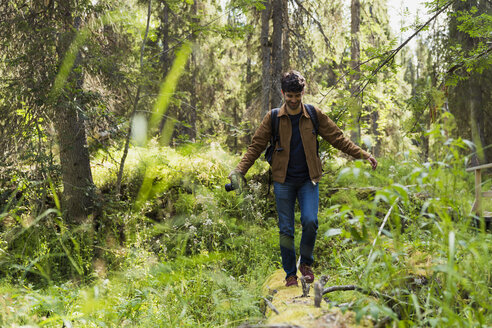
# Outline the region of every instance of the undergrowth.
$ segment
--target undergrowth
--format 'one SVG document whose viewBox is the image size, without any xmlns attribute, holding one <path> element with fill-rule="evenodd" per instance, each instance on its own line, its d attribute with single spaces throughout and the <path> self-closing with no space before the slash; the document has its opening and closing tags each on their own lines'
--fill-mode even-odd
<svg viewBox="0 0 492 328">
<path fill-rule="evenodd" d="M 127 160 L 120 199 L 113 194 L 118 166 L 110 159 L 120 157 L 119 152 L 97 154 L 92 160 L 94 179 L 101 193 L 101 211 L 81 226 L 71 227 L 64 223 L 59 211 L 57 182 L 45 182 L 46 208 L 40 214 L 39 205 L 33 206 L 29 193 L 33 190 L 27 181 L 2 190 L 3 207 L 0 231 L 0 325 L 7 327 L 27 326 L 54 327 L 112 327 L 117 325 L 136 327 L 214 327 L 237 326 L 244 322 L 261 322 L 263 318 L 261 307 L 262 285 L 272 271 L 281 267 L 273 195 L 268 191 L 267 165 L 259 160 L 248 173 L 248 189 L 241 194 L 224 190 L 228 174 L 240 158 L 228 154 L 218 145 L 188 145 L 175 149 L 153 145 L 145 149 L 132 148 Z M 397 327 L 420 326 L 452 326 L 471 327 L 492 325 L 491 291 L 492 285 L 491 269 L 492 238 L 483 225 L 477 227 L 469 213 L 473 196 L 473 177 L 464 171 L 463 159 L 455 150 L 464 146 L 457 141 L 448 143 L 448 155 L 442 161 L 422 164 L 410 154 L 394 159 L 381 159 L 377 171 L 369 171 L 367 163 L 335 160 L 326 163 L 324 177 L 320 185 L 320 206 L 318 240 L 315 250 L 315 274 L 329 274 L 329 285 L 356 284 L 362 288 L 391 296 L 387 299 L 368 296 L 357 292 L 340 292 L 326 295 L 333 305 L 348 303 L 358 318 L 371 318 L 375 322 L 388 317 Z M 300 222 L 297 214 L 296 242 L 300 240 Z"/>
</svg>

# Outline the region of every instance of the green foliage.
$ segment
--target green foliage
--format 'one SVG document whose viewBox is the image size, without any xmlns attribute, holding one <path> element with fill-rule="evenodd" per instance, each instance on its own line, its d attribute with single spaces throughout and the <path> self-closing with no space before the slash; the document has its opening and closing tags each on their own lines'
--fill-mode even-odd
<svg viewBox="0 0 492 328">
<path fill-rule="evenodd" d="M 490 296 L 490 274 L 485 272 L 490 265 L 490 234 L 475 227 L 469 214 L 473 191 L 473 177 L 463 170 L 463 158 L 459 153 L 468 148 L 467 142 L 460 140 L 449 139 L 441 145 L 443 159 L 439 162 L 421 165 L 412 160 L 395 163 L 385 160 L 384 166 L 394 172 L 391 176 L 382 168 L 382 177 L 387 177 L 385 185 L 364 202 L 360 200 L 361 192 L 339 190 L 334 196 L 341 205 L 333 205 L 320 213 L 320 233 L 324 235 L 319 243 L 317 258 L 322 258 L 323 272 L 333 274 L 336 278 L 335 284 L 351 284 L 356 276 L 367 290 L 382 292 L 393 297 L 390 299 L 374 299 L 357 294 L 329 295 L 332 301 L 340 303 L 353 300 L 358 317 L 369 315 L 374 318 L 390 317 L 404 326 L 441 325 L 471 326 L 489 324 L 492 319 L 491 308 L 487 300 Z M 360 180 L 368 177 L 359 167 L 344 169 L 337 182 L 346 185 L 365 186 Z M 389 216 L 383 227 L 383 216 Z"/>
<path fill-rule="evenodd" d="M 225 192 L 223 187 L 228 173 L 239 158 L 227 154 L 217 143 L 207 146 L 192 144 L 175 149 L 158 146 L 154 140 L 145 150 L 135 147 L 130 149 L 123 185 L 125 203 L 108 200 L 95 234 L 87 230 L 66 231 L 55 211 L 49 212 L 23 231 L 20 227 L 7 229 L 3 219 L 2 254 L 19 254 L 23 248 L 25 257 L 2 257 L 2 270 L 9 273 L 9 280 L 3 280 L 1 301 L 6 305 L 0 317 L 3 326 L 18 323 L 50 326 L 68 322 L 74 326 L 103 325 L 160 326 L 216 326 L 226 323 L 261 320 L 259 301 L 263 282 L 271 271 L 279 267 L 278 238 L 272 199 L 265 196 L 260 173 L 265 172 L 266 164 L 257 163 L 248 177 L 248 187 L 241 196 Z M 320 187 L 321 201 L 318 242 L 315 249 L 316 271 L 333 276 L 329 284 L 351 284 L 356 281 L 364 288 L 392 296 L 389 300 L 369 297 L 356 292 L 329 294 L 333 304 L 354 301 L 352 308 L 359 318 L 369 315 L 376 320 L 388 316 L 402 325 L 443 325 L 450 323 L 468 327 L 479 321 L 484 325 L 491 322 L 490 295 L 490 234 L 477 230 L 468 216 L 472 196 L 473 177 L 464 172 L 462 152 L 467 146 L 462 140 L 448 140 L 444 145 L 442 161 L 421 165 L 408 153 L 407 160 L 381 159 L 378 171 L 371 171 L 362 160 L 351 163 L 332 160 Z M 106 193 L 115 182 L 115 165 L 95 165 L 94 175 L 96 183 Z M 145 172 L 150 167 L 155 173 L 151 197 L 139 208 L 131 206 L 137 197 Z M 102 152 L 92 160 L 101 162 L 106 155 Z M 25 287 L 15 287 L 12 283 L 20 279 Z M 94 236 L 95 244 L 82 236 Z M 17 231 L 14 239 L 5 237 Z M 297 243 L 301 229 L 296 229 Z M 330 188 L 339 188 L 334 194 Z M 80 280 L 68 277 L 85 277 Z"/>
<path fill-rule="evenodd" d="M 145 46 L 141 71 L 139 61 L 146 14 L 141 1 L 100 1 L 95 5 L 83 0 L 73 7 L 72 17 L 83 18 L 79 34 L 64 25 L 69 17 L 50 2 L 9 1 L 0 5 L 0 75 L 0 275 L 0 326 L 68 326 L 203 327 L 236 326 L 244 322 L 261 322 L 260 300 L 262 283 L 275 268 L 280 268 L 279 244 L 273 195 L 267 191 L 267 164 L 259 160 L 248 173 L 248 185 L 243 194 L 227 193 L 223 186 L 240 157 L 231 155 L 223 147 L 240 152 L 261 117 L 258 103 L 261 85 L 261 59 L 258 54 L 261 1 L 202 2 L 178 1 L 153 1 L 149 38 Z M 356 292 L 329 294 L 332 305 L 351 302 L 358 319 L 368 315 L 375 321 L 389 316 L 396 326 L 491 326 L 492 316 L 490 301 L 491 233 L 472 224 L 473 177 L 464 171 L 474 147 L 460 124 L 469 122 L 466 115 L 448 115 L 446 106 L 455 103 L 440 86 L 440 74 L 452 68 L 456 79 L 446 78 L 447 85 L 460 85 L 469 78 L 486 82 L 491 60 L 486 40 L 490 33 L 490 16 L 477 6 L 451 12 L 458 35 L 448 44 L 439 30 L 432 42 L 419 42 L 415 65 L 410 52 L 372 75 L 396 43 L 389 32 L 386 6 L 381 0 L 362 3 L 360 85 L 366 88 L 356 101 L 350 91 L 350 38 L 342 1 L 303 1 L 304 10 L 294 4 L 289 16 L 290 67 L 303 70 L 309 86 L 306 102 L 317 104 L 324 110 L 343 127 L 361 126 L 365 147 L 378 155 L 379 168 L 372 172 L 365 161 L 349 162 L 324 142 L 319 151 L 325 162 L 325 175 L 320 185 L 319 231 L 316 250 L 316 274 L 331 274 L 330 284 L 354 284 L 391 296 L 376 299 Z M 92 159 L 92 176 L 100 192 L 100 210 L 80 225 L 69 227 L 61 215 L 59 150 L 55 141 L 53 102 L 64 86 L 73 97 L 66 100 L 86 122 Z M 142 142 L 131 145 L 124 171 L 121 198 L 114 195 L 118 162 L 128 125 L 128 111 L 135 104 L 141 122 L 151 121 L 148 127 L 134 123 L 134 137 L 140 134 Z M 67 32 L 77 35 L 68 53 L 63 54 L 59 36 Z M 77 87 L 69 77 L 77 57 L 77 70 L 83 84 Z M 297 243 L 302 229 L 297 228 Z M 137 87 L 141 92 L 135 101 Z"/>
</svg>

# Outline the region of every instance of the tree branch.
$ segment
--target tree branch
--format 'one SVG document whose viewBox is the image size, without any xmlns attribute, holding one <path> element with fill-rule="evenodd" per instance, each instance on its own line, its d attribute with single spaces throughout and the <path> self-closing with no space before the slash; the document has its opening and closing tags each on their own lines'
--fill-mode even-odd
<svg viewBox="0 0 492 328">
<path fill-rule="evenodd" d="M 466 58 L 466 59 L 459 63 L 454 65 L 450 68 L 447 71 L 444 76 L 448 76 L 455 73 L 458 69 L 462 68 L 468 60 L 476 60 L 487 55 L 491 52 L 492 52 L 492 46 L 491 46 L 484 51 L 474 56 Z M 405 132 L 403 136 L 404 137 L 409 133 L 413 132 L 416 126 L 419 122 L 419 120 L 416 120 L 411 129 Z M 432 99 L 429 99 L 426 103 L 422 112 L 423 113 L 429 108 L 432 101 Z M 440 85 L 436 88 L 440 90 L 444 88 L 445 80 L 444 80 L 439 84 Z"/>
<path fill-rule="evenodd" d="M 320 32 L 322 35 L 327 46 L 330 51 L 333 51 L 330 40 L 329 40 L 324 32 L 323 28 L 320 22 L 301 4 L 299 0 L 294 0 L 299 7 L 300 8 L 307 13 L 308 16 L 315 22 L 318 27 Z"/>
<path fill-rule="evenodd" d="M 491 46 L 481 53 L 471 57 L 467 58 L 460 63 L 457 64 L 451 67 L 446 73 L 446 75 L 448 75 L 452 74 L 458 69 L 464 66 L 465 62 L 466 62 L 471 59 L 474 60 L 476 60 L 484 56 L 490 54 L 488 53 L 492 52 L 492 46 Z M 441 87 L 443 86 L 444 82 L 445 81 L 443 81 L 440 86 Z"/>
<path fill-rule="evenodd" d="M 376 69 L 372 71 L 371 75 L 360 84 L 363 85 L 356 94 L 354 94 L 354 97 L 358 97 L 365 89 L 370 82 L 372 77 L 373 77 L 385 66 L 394 59 L 395 55 L 415 37 L 421 31 L 434 20 L 454 2 L 454 0 L 448 2 L 433 15 L 427 22 L 422 25 L 408 38 L 398 47 L 395 49 L 390 51 L 390 54 L 380 63 Z M 341 116 L 346 112 L 347 108 L 344 108 L 337 116 L 334 121 L 337 123 Z"/>
<path fill-rule="evenodd" d="M 264 297 L 263 296 L 263 300 L 264 300 L 266 305 L 274 312 L 275 312 L 278 316 L 279 312 L 276 308 L 272 303 L 271 301 Z"/>
<path fill-rule="evenodd" d="M 339 82 L 343 79 L 349 74 L 351 73 L 351 70 L 348 70 L 339 78 L 327 92 L 326 94 L 322 94 L 323 97 L 322 98 L 318 103 L 319 104 L 330 94 Z M 355 68 L 358 68 L 367 63 L 373 60 L 381 57 L 386 55 L 392 51 L 393 50 L 382 53 L 384 54 L 374 56 L 368 59 L 363 62 L 361 62 L 357 65 L 353 67 Z"/>
</svg>

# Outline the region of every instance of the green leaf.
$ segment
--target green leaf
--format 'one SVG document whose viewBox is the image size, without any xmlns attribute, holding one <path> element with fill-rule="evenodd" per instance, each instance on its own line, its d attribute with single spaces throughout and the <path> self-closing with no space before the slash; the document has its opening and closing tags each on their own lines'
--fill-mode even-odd
<svg viewBox="0 0 492 328">
<path fill-rule="evenodd" d="M 325 237 L 330 237 L 334 236 L 339 235 L 342 233 L 342 229 L 338 228 L 332 228 L 325 232 Z"/>
</svg>

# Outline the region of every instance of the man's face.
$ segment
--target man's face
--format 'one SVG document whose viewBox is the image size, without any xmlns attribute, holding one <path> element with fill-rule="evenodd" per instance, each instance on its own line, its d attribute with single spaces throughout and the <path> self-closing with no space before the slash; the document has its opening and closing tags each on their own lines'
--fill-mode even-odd
<svg viewBox="0 0 492 328">
<path fill-rule="evenodd" d="M 300 105 L 302 100 L 303 92 L 282 92 L 284 97 L 284 100 L 290 110 L 296 110 L 298 109 Z"/>
</svg>

